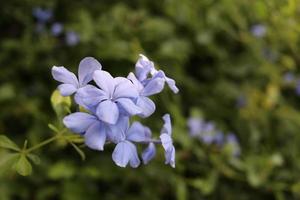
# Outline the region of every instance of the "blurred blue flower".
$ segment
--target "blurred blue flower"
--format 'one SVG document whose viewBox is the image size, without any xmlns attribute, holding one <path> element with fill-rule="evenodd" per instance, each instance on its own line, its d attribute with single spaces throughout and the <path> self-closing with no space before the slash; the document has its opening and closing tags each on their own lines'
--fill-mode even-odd
<svg viewBox="0 0 300 200">
<path fill-rule="evenodd" d="M 77 95 L 81 102 L 82 102 L 88 106 L 96 106 L 96 114 L 100 120 L 110 124 L 115 124 L 118 120 L 120 114 L 124 114 L 130 116 L 138 114 L 142 112 L 141 108 L 140 108 L 134 103 L 134 99 L 138 97 L 138 92 L 132 83 L 132 82 L 125 78 L 121 77 L 114 78 L 107 72 L 102 70 L 98 70 L 94 72 L 93 79 L 99 88 L 94 86 L 90 85 L 79 90 Z"/>
<path fill-rule="evenodd" d="M 61 34 L 63 31 L 63 25 L 61 23 L 57 22 L 56 22 L 52 24 L 51 28 L 51 32 L 53 36 L 57 36 Z"/>
<path fill-rule="evenodd" d="M 241 152 L 241 151 L 238 140 L 235 134 L 231 133 L 229 133 L 226 138 L 226 143 L 232 147 L 232 155 L 236 157 L 236 156 L 240 156 Z"/>
<path fill-rule="evenodd" d="M 67 31 L 66 33 L 65 40 L 67 45 L 70 46 L 74 46 L 78 44 L 80 40 L 79 34 L 77 32 L 73 31 Z"/>
<path fill-rule="evenodd" d="M 45 23 L 49 21 L 53 16 L 53 11 L 50 9 L 43 9 L 40 7 L 35 7 L 37 8 L 33 8 L 32 13 L 34 17 L 39 21 L 37 22 L 44 23 Z"/>
<path fill-rule="evenodd" d="M 163 128 L 162 128 L 160 137 L 162 145 L 165 151 L 165 160 L 166 158 L 165 164 L 170 164 L 174 169 L 175 167 L 175 148 L 173 144 L 173 141 L 171 137 L 172 133 L 171 121 L 170 116 L 169 114 L 165 114 L 163 117 L 164 123 Z"/>
<path fill-rule="evenodd" d="M 253 25 L 251 28 L 251 32 L 254 36 L 259 38 L 264 37 L 267 31 L 267 29 L 265 25 L 259 24 L 255 24 L 257 25 Z"/>
<path fill-rule="evenodd" d="M 64 67 L 60 67 L 54 66 L 52 68 L 52 75 L 54 79 L 62 83 L 58 87 L 59 90 L 62 96 L 67 96 L 71 95 L 76 92 L 79 88 L 86 86 L 88 82 L 92 80 L 93 73 L 97 70 L 101 70 L 102 66 L 101 65 L 95 58 L 91 57 L 87 57 L 83 59 L 82 59 L 79 65 L 78 76 L 78 80 L 76 76 L 76 75 L 68 70 Z"/>
<path fill-rule="evenodd" d="M 201 132 L 203 129 L 203 127 L 205 124 L 204 120 L 203 120 L 199 118 L 194 117 L 190 117 L 187 122 L 187 127 L 188 125 L 190 135 L 194 137 L 201 134 Z"/>
<path fill-rule="evenodd" d="M 300 96 L 300 80 L 297 80 L 296 85 L 295 92 L 297 96 Z"/>
<path fill-rule="evenodd" d="M 284 82 L 290 84 L 288 83 L 292 83 L 295 79 L 295 77 L 294 73 L 290 72 L 286 72 L 283 76 L 283 78 Z"/>
<path fill-rule="evenodd" d="M 242 108 L 246 106 L 247 104 L 247 99 L 245 95 L 239 95 L 237 99 L 236 100 L 236 107 L 238 108 Z"/>
</svg>

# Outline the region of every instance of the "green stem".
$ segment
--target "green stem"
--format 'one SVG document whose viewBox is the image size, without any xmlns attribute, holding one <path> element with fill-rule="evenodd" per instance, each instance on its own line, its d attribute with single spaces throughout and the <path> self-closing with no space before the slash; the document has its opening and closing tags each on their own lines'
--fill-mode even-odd
<svg viewBox="0 0 300 200">
<path fill-rule="evenodd" d="M 59 135 L 56 135 L 52 137 L 32 147 L 27 149 L 26 152 L 29 153 L 37 149 L 50 143 L 54 141 L 59 138 Z"/>
</svg>

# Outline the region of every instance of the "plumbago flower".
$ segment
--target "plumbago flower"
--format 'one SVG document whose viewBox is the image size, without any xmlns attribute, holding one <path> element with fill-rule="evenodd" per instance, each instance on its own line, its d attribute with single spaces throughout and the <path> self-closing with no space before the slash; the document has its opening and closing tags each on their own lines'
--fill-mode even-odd
<svg viewBox="0 0 300 200">
<path fill-rule="evenodd" d="M 131 73 L 126 77 L 113 77 L 107 72 L 103 70 L 101 65 L 95 58 L 89 57 L 83 59 L 79 65 L 78 80 L 75 74 L 62 67 L 53 66 L 52 71 L 53 78 L 61 83 L 58 88 L 62 96 L 74 95 L 75 103 L 85 108 L 86 112 L 75 112 L 64 117 L 63 122 L 65 126 L 75 133 L 81 134 L 84 137 L 86 146 L 95 150 L 103 151 L 105 144 L 111 143 L 116 145 L 112 154 L 112 158 L 116 165 L 122 167 L 129 165 L 134 168 L 138 167 L 141 163 L 137 149 L 136 144 L 148 145 L 140 155 L 144 164 L 149 163 L 154 157 L 156 153 L 156 145 L 161 143 L 165 151 L 166 164 L 169 164 L 175 168 L 175 150 L 171 136 L 172 132 L 170 115 L 166 114 L 163 118 L 165 122 L 159 139 L 153 139 L 151 131 L 149 128 L 136 121 L 130 124 L 130 118 L 135 115 L 145 118 L 151 115 L 155 110 L 155 104 L 149 97 L 162 91 L 166 81 L 172 92 L 177 93 L 178 89 L 175 84 L 174 80 L 166 76 L 162 70 L 157 71 L 154 66 L 153 62 L 142 55 L 136 64 L 135 73 Z"/>
</svg>

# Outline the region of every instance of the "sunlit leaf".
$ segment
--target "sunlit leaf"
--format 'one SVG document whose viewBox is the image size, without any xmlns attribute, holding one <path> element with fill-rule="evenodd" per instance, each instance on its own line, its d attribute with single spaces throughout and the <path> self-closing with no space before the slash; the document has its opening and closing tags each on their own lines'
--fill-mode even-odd
<svg viewBox="0 0 300 200">
<path fill-rule="evenodd" d="M 20 150 L 18 146 L 6 136 L 4 135 L 0 135 L 0 147 L 13 150 L 18 151 Z"/>
</svg>

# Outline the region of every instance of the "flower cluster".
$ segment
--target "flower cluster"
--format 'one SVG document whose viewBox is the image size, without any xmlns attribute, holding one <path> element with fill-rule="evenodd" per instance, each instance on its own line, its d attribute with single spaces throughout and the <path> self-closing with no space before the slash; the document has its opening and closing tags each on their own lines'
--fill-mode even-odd
<svg viewBox="0 0 300 200">
<path fill-rule="evenodd" d="M 196 117 L 190 117 L 187 123 L 189 130 L 190 135 L 193 137 L 199 138 L 202 142 L 209 145 L 214 144 L 215 144 L 220 147 L 229 146 L 230 146 L 231 150 L 233 156 L 239 156 L 241 152 L 239 144 L 235 134 L 231 133 L 225 135 L 224 133 L 216 128 L 214 123 L 210 122 L 207 122 L 200 118 Z"/>
<path fill-rule="evenodd" d="M 73 46 L 79 43 L 80 39 L 80 37 L 78 33 L 72 30 L 64 31 L 64 26 L 61 22 L 55 21 L 57 22 L 52 22 L 54 17 L 52 9 L 46 8 L 44 9 L 40 7 L 36 7 L 32 9 L 32 14 L 36 20 L 37 24 L 36 25 L 36 31 L 39 33 L 45 32 L 46 28 L 47 28 L 47 24 L 51 25 L 50 29 L 50 33 L 54 36 L 57 37 L 64 36 L 64 42 L 69 46 Z"/>
<path fill-rule="evenodd" d="M 135 143 L 148 144 L 147 148 L 142 153 L 142 160 L 145 165 L 156 155 L 156 144 L 162 144 L 165 151 L 166 164 L 169 164 L 175 168 L 175 150 L 171 136 L 172 132 L 170 115 L 166 113 L 163 117 L 164 123 L 159 139 L 153 139 L 150 129 L 139 122 L 134 122 L 130 124 L 130 117 L 136 115 L 145 118 L 150 116 L 155 110 L 155 104 L 149 97 L 162 91 L 166 82 L 174 93 L 179 92 L 174 80 L 166 76 L 162 70 L 156 70 L 153 62 L 141 54 L 135 66 L 135 73 L 131 73 L 126 77 L 112 77 L 111 74 L 103 70 L 101 65 L 95 58 L 89 57 L 84 58 L 79 64 L 78 77 L 73 73 L 62 67 L 53 66 L 52 71 L 53 78 L 61 83 L 58 88 L 62 96 L 74 95 L 74 99 L 77 104 L 85 109 L 88 112 L 76 112 L 66 116 L 63 120 L 64 125 L 72 131 L 83 135 L 86 145 L 92 149 L 102 151 L 106 143 L 112 143 L 116 144 L 112 157 L 113 161 L 120 167 L 126 167 L 128 163 L 133 168 L 140 166 L 140 161 Z"/>
</svg>

